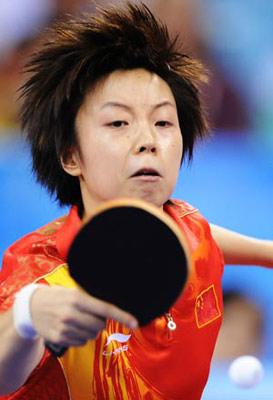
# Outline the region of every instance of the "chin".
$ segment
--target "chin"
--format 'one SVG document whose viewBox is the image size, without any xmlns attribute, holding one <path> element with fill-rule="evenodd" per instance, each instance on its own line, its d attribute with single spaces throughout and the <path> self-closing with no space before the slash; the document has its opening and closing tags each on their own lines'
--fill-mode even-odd
<svg viewBox="0 0 273 400">
<path fill-rule="evenodd" d="M 137 197 L 144 201 L 148 201 L 147 202 L 152 204 L 155 206 L 160 208 L 163 207 L 164 203 L 170 198 L 166 197 L 168 198 L 164 197 L 163 199 L 162 197 L 157 195 L 158 194 L 151 194 L 147 195 L 148 194 Z"/>
</svg>

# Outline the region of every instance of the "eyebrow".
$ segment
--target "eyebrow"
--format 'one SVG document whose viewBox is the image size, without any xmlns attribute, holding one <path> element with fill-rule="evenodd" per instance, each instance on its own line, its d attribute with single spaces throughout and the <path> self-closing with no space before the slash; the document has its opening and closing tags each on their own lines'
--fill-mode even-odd
<svg viewBox="0 0 273 400">
<path fill-rule="evenodd" d="M 107 107 L 115 107 L 124 109 L 128 111 L 131 111 L 132 109 L 131 107 L 123 103 L 112 101 L 111 101 L 101 105 L 103 106 L 99 109 L 102 110 Z M 175 106 L 172 102 L 168 101 L 164 101 L 157 104 L 156 104 L 152 107 L 153 111 L 159 108 L 166 106 L 170 106 L 174 108 L 175 108 Z"/>
</svg>

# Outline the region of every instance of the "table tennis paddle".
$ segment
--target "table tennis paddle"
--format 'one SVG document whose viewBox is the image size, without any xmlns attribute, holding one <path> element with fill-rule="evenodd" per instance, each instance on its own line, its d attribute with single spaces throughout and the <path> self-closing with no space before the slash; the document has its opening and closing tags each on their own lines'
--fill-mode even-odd
<svg viewBox="0 0 273 400">
<path fill-rule="evenodd" d="M 74 240 L 70 248 L 67 260 L 71 276 L 85 291 L 95 297 L 113 304 L 130 313 L 136 317 L 140 326 L 144 326 L 156 318 L 167 312 L 181 294 L 189 273 L 191 263 L 187 243 L 176 223 L 165 213 L 156 207 L 141 200 L 121 199 L 107 202 L 98 208 L 92 217 L 82 228 Z M 66 349 L 47 343 L 47 347 L 57 356 L 62 355 Z"/>
</svg>

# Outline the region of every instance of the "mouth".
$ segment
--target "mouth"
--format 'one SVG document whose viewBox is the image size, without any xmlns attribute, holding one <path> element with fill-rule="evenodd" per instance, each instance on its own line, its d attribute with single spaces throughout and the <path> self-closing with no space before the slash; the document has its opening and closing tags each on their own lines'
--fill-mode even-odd
<svg viewBox="0 0 273 400">
<path fill-rule="evenodd" d="M 161 177 L 161 176 L 157 170 L 150 168 L 141 168 L 132 175 L 131 176 L 132 178 L 137 177 Z"/>
<path fill-rule="evenodd" d="M 158 171 L 154 169 L 150 168 L 141 168 L 132 175 L 131 178 L 139 182 L 139 183 L 147 185 L 148 184 L 154 184 L 159 182 L 162 178 L 162 177 Z"/>
</svg>

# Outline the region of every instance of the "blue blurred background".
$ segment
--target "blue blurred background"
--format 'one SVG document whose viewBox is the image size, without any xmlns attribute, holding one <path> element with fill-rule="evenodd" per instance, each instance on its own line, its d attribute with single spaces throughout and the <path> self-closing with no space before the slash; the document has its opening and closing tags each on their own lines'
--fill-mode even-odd
<svg viewBox="0 0 273 400">
<path fill-rule="evenodd" d="M 197 147 L 193 163 L 183 166 L 174 196 L 186 200 L 199 208 L 209 221 L 243 233 L 264 238 L 273 238 L 273 14 L 273 3 L 269 0 L 213 0 L 151 0 L 146 2 L 159 17 L 167 23 L 172 34 L 179 32 L 184 49 L 204 61 L 211 72 L 210 85 L 202 91 L 208 110 L 213 132 L 212 136 Z M 65 12 L 76 13 L 86 8 L 94 8 L 88 0 L 1 0 L 0 5 L 0 163 L 1 205 L 0 258 L 10 244 L 23 235 L 65 212 L 36 184 L 31 172 L 31 162 L 27 147 L 22 138 L 17 118 L 19 104 L 16 91 L 23 81 L 21 70 L 29 55 L 35 49 L 44 28 Z M 273 271 L 255 267 L 227 267 L 224 274 L 223 284 L 225 291 L 234 290 L 256 305 L 263 322 L 263 327 L 258 355 L 264 361 L 266 372 L 264 380 L 257 388 L 246 391 L 234 388 L 227 378 L 228 359 L 215 360 L 203 400 L 235 399 L 273 399 L 273 337 L 272 333 L 273 323 Z M 96 1 L 100 4 L 107 4 L 107 1 Z"/>
</svg>

